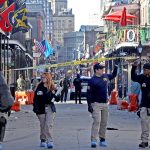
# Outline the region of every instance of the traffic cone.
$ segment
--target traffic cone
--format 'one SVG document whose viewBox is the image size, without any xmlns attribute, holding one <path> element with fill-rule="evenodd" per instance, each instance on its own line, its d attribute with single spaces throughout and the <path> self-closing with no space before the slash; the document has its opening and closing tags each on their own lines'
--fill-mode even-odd
<svg viewBox="0 0 150 150">
<path fill-rule="evenodd" d="M 33 104 L 34 92 L 35 91 L 28 91 L 26 92 L 28 99 L 26 102 L 27 105 Z"/>
<path fill-rule="evenodd" d="M 111 96 L 109 102 L 110 105 L 117 105 L 118 103 L 118 91 L 114 90 L 111 92 Z"/>
<path fill-rule="evenodd" d="M 120 101 L 118 107 L 119 110 L 123 110 L 128 109 L 129 103 L 124 99 Z"/>
<path fill-rule="evenodd" d="M 27 97 L 26 91 L 19 91 L 15 93 L 15 99 L 17 103 L 17 101 L 20 102 L 21 105 L 25 105 L 27 100 L 28 100 L 28 95 Z"/>
<path fill-rule="evenodd" d="M 138 108 L 138 95 L 134 94 L 130 94 L 129 96 L 129 100 L 130 102 L 128 107 L 128 111 L 132 111 L 136 112 Z"/>
<path fill-rule="evenodd" d="M 16 111 L 17 112 L 21 110 L 21 106 L 19 101 L 15 101 L 12 107 L 11 106 L 11 110 Z"/>
</svg>

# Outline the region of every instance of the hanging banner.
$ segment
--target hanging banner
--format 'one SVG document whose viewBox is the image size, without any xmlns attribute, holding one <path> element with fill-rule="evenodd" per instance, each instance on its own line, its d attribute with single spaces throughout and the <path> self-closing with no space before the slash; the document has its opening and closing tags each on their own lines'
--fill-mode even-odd
<svg viewBox="0 0 150 150">
<path fill-rule="evenodd" d="M 10 23 L 10 19 L 12 19 L 11 15 L 10 17 L 11 13 L 13 13 L 15 9 L 15 3 L 14 3 L 11 5 L 3 11 L 0 15 L 1 20 L 0 21 L 0 27 L 2 30 L 3 31 L 7 33 L 11 31 L 12 31 L 13 27 L 14 26 Z"/>
</svg>

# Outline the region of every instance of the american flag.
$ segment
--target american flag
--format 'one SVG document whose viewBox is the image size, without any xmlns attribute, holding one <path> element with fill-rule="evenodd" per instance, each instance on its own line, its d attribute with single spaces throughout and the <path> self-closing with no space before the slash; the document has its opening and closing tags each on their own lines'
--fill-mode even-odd
<svg viewBox="0 0 150 150">
<path fill-rule="evenodd" d="M 37 41 L 36 40 L 35 45 L 37 48 L 38 49 L 39 49 L 41 53 L 44 53 L 46 49 L 44 42 L 45 43 L 44 41 L 39 42 Z"/>
</svg>

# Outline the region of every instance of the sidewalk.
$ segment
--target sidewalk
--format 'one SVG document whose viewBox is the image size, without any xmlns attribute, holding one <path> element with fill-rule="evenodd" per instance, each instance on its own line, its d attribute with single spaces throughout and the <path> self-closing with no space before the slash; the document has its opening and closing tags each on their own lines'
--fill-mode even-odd
<svg viewBox="0 0 150 150">
<path fill-rule="evenodd" d="M 55 145 L 54 150 L 92 150 L 95 148 L 90 148 L 90 135 L 92 120 L 90 113 L 88 113 L 86 104 L 75 104 L 71 101 L 72 102 L 60 104 L 62 103 L 56 104 L 57 112 L 55 120 L 54 135 L 54 139 Z M 39 139 L 39 122 L 36 116 L 32 111 L 32 106 L 23 106 L 21 112 L 13 113 L 9 119 L 6 131 L 5 139 L 4 144 L 4 150 L 37 150 L 46 149 L 39 147 L 40 140 Z M 117 106 L 110 106 L 110 114 L 108 126 L 109 129 L 112 128 L 119 129 L 117 130 L 107 130 L 107 140 L 109 145 L 106 149 L 98 146 L 95 150 L 139 150 L 138 145 L 140 141 L 140 119 L 133 113 L 127 111 L 123 111 L 117 110 Z"/>
</svg>

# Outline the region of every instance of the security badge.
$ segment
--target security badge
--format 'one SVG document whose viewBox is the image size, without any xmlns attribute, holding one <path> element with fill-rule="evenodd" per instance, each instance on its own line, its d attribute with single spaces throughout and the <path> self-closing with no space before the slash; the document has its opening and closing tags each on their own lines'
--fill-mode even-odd
<svg viewBox="0 0 150 150">
<path fill-rule="evenodd" d="M 103 78 L 103 81 L 107 81 L 107 78 Z"/>
<path fill-rule="evenodd" d="M 37 95 L 43 95 L 43 91 L 39 91 L 38 90 Z"/>
<path fill-rule="evenodd" d="M 142 87 L 146 87 L 146 83 L 144 83 L 143 82 Z"/>
</svg>

